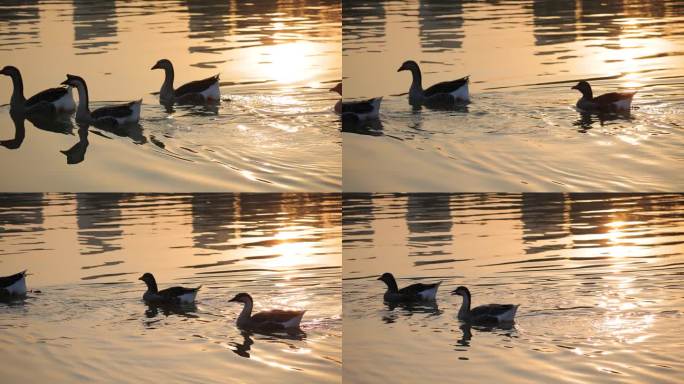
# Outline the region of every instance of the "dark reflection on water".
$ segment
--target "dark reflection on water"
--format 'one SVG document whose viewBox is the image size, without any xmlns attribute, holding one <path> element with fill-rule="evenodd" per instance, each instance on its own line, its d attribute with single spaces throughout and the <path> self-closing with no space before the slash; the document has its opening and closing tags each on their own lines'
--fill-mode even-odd
<svg viewBox="0 0 684 384">
<path fill-rule="evenodd" d="M 344 272 L 345 366 L 354 367 L 344 372 L 346 379 L 359 382 L 385 377 L 385 372 L 403 372 L 392 377 L 394 382 L 407 383 L 422 380 L 443 381 L 457 374 L 465 382 L 505 381 L 510 382 L 546 382 L 555 377 L 573 377 L 582 382 L 614 382 L 614 374 L 626 378 L 624 382 L 669 382 L 683 366 L 671 358 L 683 341 L 677 324 L 684 311 L 681 276 L 684 271 L 684 194 L 348 194 L 343 200 L 344 222 Z M 448 293 L 459 285 L 468 286 L 473 294 L 473 306 L 490 303 L 520 304 L 515 323 L 508 327 L 470 327 L 456 319 L 462 300 Z M 387 307 L 381 298 L 385 288 L 374 279 L 384 271 L 394 272 L 400 287 L 415 282 L 442 281 L 434 307 Z M 423 358 L 421 374 L 399 369 L 415 360 L 415 356 Z"/>
<path fill-rule="evenodd" d="M 121 212 L 118 206 L 126 201 L 129 195 L 117 194 L 100 194 L 96 195 L 84 193 L 76 194 L 76 208 L 79 243 L 82 245 L 81 254 L 88 255 L 93 255 L 116 250 L 122 249 L 122 245 L 117 242 L 122 239 L 123 231 L 121 227 Z"/>
<path fill-rule="evenodd" d="M 113 49 L 118 42 L 116 38 L 118 34 L 116 1 L 112 0 L 73 0 L 73 6 L 74 48 L 80 51 L 76 54 L 100 54 Z"/>
</svg>

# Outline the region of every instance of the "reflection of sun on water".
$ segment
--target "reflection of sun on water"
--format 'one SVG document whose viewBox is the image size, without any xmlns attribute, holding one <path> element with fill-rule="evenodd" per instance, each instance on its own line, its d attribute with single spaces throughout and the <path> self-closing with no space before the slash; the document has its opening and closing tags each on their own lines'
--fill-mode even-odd
<svg viewBox="0 0 684 384">
<path fill-rule="evenodd" d="M 315 44 L 305 41 L 299 41 L 266 46 L 252 52 L 257 56 L 252 59 L 255 71 L 260 71 L 263 77 L 275 80 L 280 83 L 287 84 L 302 82 L 317 77 L 321 71 L 320 65 L 315 58 L 318 54 Z"/>
<path fill-rule="evenodd" d="M 266 263 L 269 268 L 297 267 L 308 264 L 312 264 L 314 259 L 311 257 L 314 253 L 312 247 L 315 243 L 299 241 L 298 239 L 302 237 L 302 231 L 299 229 L 295 230 L 290 228 L 283 228 L 273 237 L 277 240 L 282 241 L 272 247 L 272 251 L 280 256 L 272 259 L 268 259 Z"/>
</svg>

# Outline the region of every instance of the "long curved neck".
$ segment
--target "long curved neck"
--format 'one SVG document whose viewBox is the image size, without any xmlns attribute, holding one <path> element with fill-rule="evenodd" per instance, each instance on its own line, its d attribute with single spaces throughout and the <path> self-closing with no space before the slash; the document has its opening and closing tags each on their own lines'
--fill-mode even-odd
<svg viewBox="0 0 684 384">
<path fill-rule="evenodd" d="M 23 91 L 23 81 L 20 73 L 13 73 L 11 77 L 13 85 L 13 92 L 11 98 L 10 105 L 13 107 L 24 106 L 26 100 L 25 99 Z"/>
<path fill-rule="evenodd" d="M 89 102 L 89 99 L 87 85 L 83 82 L 78 81 L 76 86 L 78 93 L 79 97 L 78 108 L 77 106 L 76 116 L 77 120 L 90 120 L 90 111 L 88 106 Z"/>
<path fill-rule="evenodd" d="M 397 293 L 398 291 L 398 287 L 395 279 L 393 278 L 391 278 L 386 281 L 385 282 L 388 288 L 388 291 L 392 293 Z"/>
<path fill-rule="evenodd" d="M 160 95 L 162 99 L 169 99 L 173 98 L 174 94 L 174 90 L 173 86 L 174 80 L 174 71 L 172 67 L 168 67 L 164 68 L 165 78 L 160 91 Z"/>
<path fill-rule="evenodd" d="M 420 92 L 421 95 L 423 91 L 422 84 L 422 75 L 420 69 L 416 67 L 411 69 L 412 77 L 412 83 L 410 89 L 410 93 L 416 92 Z"/>
<path fill-rule="evenodd" d="M 146 280 L 145 282 L 148 288 L 148 292 L 153 293 L 157 293 L 158 291 L 158 289 L 156 281 L 153 277 L 152 279 L 148 281 Z"/>
<path fill-rule="evenodd" d="M 253 303 L 250 299 L 249 301 L 245 302 L 242 310 L 237 320 L 238 324 L 244 324 L 248 323 L 251 318 L 251 314 L 253 307 Z"/>
<path fill-rule="evenodd" d="M 461 297 L 463 297 L 463 301 L 460 310 L 459 308 L 458 317 L 460 319 L 466 319 L 470 316 L 471 298 L 470 293 L 468 292 Z"/>
</svg>

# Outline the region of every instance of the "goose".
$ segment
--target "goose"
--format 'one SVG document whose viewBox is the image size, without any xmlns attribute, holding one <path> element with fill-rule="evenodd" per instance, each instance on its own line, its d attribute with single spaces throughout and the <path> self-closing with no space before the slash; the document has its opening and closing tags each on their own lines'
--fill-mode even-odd
<svg viewBox="0 0 684 384">
<path fill-rule="evenodd" d="M 435 301 L 436 293 L 441 282 L 430 284 L 419 283 L 407 286 L 399 290 L 395 278 L 391 273 L 383 273 L 377 280 L 383 281 L 387 286 L 387 290 L 384 295 L 384 300 L 388 302 L 426 301 Z"/>
<path fill-rule="evenodd" d="M 260 329 L 264 330 L 281 329 L 288 329 L 299 328 L 303 316 L 306 311 L 288 310 L 278 310 L 278 309 L 259 312 L 252 316 L 253 302 L 252 297 L 247 293 L 238 293 L 228 302 L 239 302 L 244 304 L 242 311 L 238 317 L 236 323 L 239 328 L 244 329 Z"/>
<path fill-rule="evenodd" d="M 76 115 L 76 121 L 79 123 L 91 123 L 96 125 L 100 123 L 124 125 L 122 124 L 134 124 L 139 121 L 142 99 L 122 104 L 101 107 L 92 111 L 89 110 L 89 100 L 87 84 L 83 78 L 78 76 L 67 74 L 67 79 L 61 84 L 69 85 L 77 88 L 79 99 Z"/>
<path fill-rule="evenodd" d="M 165 70 L 165 78 L 160 91 L 160 100 L 162 104 L 204 102 L 220 102 L 219 74 L 213 76 L 208 78 L 187 83 L 174 90 L 173 84 L 174 80 L 174 71 L 172 63 L 167 59 L 160 59 L 150 70 L 161 69 Z"/>
<path fill-rule="evenodd" d="M 570 88 L 580 91 L 582 93 L 582 97 L 577 101 L 576 105 L 578 109 L 585 111 L 611 112 L 626 111 L 630 111 L 632 100 L 636 92 L 627 92 L 621 93 L 613 92 L 594 97 L 590 84 L 586 81 L 579 81 L 576 85 Z"/>
<path fill-rule="evenodd" d="M 187 304 L 194 303 L 197 294 L 201 287 L 193 288 L 189 288 L 178 286 L 167 288 L 160 291 L 158 290 L 155 278 L 151 273 L 145 273 L 138 279 L 143 281 L 147 286 L 147 290 L 143 295 L 143 300 L 147 302 L 158 303 L 179 304 Z"/>
<path fill-rule="evenodd" d="M 514 318 L 519 305 L 507 304 L 492 304 L 482 305 L 471 309 L 471 295 L 469 290 L 465 286 L 460 286 L 453 291 L 451 295 L 459 295 L 463 297 L 463 301 L 458 314 L 458 319 L 471 323 L 509 323 L 514 321 Z"/>
<path fill-rule="evenodd" d="M 27 290 L 26 285 L 26 280 L 25 278 L 27 270 L 8 276 L 0 277 L 0 292 L 13 296 L 22 296 L 26 295 Z"/>
<path fill-rule="evenodd" d="M 403 63 L 397 72 L 408 70 L 412 72 L 412 82 L 408 92 L 409 96 L 409 104 L 415 107 L 423 105 L 430 106 L 450 106 L 457 102 L 469 102 L 470 98 L 468 89 L 469 79 L 469 75 L 457 80 L 442 82 L 433 85 L 423 91 L 422 84 L 422 77 L 420 69 L 417 63 L 411 59 Z"/>
<path fill-rule="evenodd" d="M 335 111 L 343 116 L 349 118 L 352 114 L 355 121 L 362 121 L 370 119 L 377 119 L 379 115 L 379 110 L 382 99 L 382 97 L 377 97 L 365 100 L 346 102 L 338 101 L 335 106 Z M 342 88 L 342 83 L 340 83 L 329 91 L 338 92 L 341 96 Z"/>
<path fill-rule="evenodd" d="M 34 95 L 27 100 L 24 96 L 23 89 L 23 81 L 19 69 L 13 66 L 5 66 L 0 72 L 2 74 L 11 77 L 13 84 L 13 92 L 10 101 L 10 110 L 20 111 L 27 114 L 51 112 L 52 113 L 72 113 L 76 108 L 72 93 L 71 86 L 50 88 L 42 91 Z"/>
</svg>

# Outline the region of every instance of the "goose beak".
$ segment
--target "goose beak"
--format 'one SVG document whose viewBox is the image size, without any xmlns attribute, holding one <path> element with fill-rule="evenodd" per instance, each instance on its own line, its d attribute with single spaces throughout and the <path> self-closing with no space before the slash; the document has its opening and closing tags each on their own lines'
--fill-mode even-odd
<svg viewBox="0 0 684 384">
<path fill-rule="evenodd" d="M 457 290 L 455 290 L 450 293 L 453 295 L 460 295 L 459 291 Z"/>
<path fill-rule="evenodd" d="M 236 298 L 235 297 L 231 299 L 230 298 L 229 302 L 237 302 Z"/>
<path fill-rule="evenodd" d="M 157 69 L 161 68 L 158 66 L 158 63 L 155 63 L 155 65 L 151 67 L 151 70 Z"/>
<path fill-rule="evenodd" d="M 139 280 L 143 280 L 143 276 L 142 276 L 137 279 Z"/>
<path fill-rule="evenodd" d="M 574 86 L 570 88 L 576 90 L 578 89 L 577 86 L 577 85 Z"/>
<path fill-rule="evenodd" d="M 59 84 L 63 85 L 66 85 L 70 86 L 71 84 L 69 83 L 69 79 L 67 79 L 65 80 Z"/>
<path fill-rule="evenodd" d="M 398 68 L 397 72 L 399 72 L 404 70 L 406 69 L 402 64 L 402 66 Z"/>
<path fill-rule="evenodd" d="M 379 277 L 375 280 L 383 280 L 382 275 L 381 277 Z"/>
</svg>

